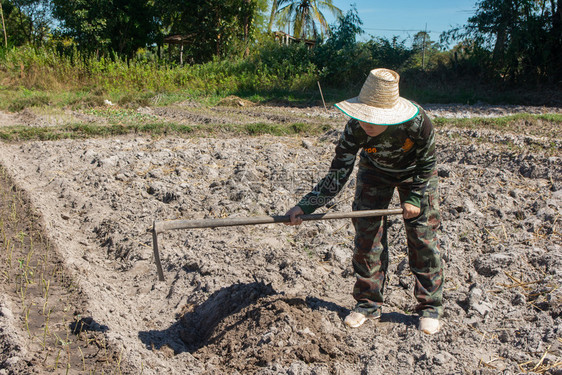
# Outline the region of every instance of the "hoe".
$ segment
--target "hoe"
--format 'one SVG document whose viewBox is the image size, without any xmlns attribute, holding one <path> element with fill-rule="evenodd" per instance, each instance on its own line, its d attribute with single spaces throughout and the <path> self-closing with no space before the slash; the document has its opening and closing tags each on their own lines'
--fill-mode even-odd
<svg viewBox="0 0 562 375">
<path fill-rule="evenodd" d="M 216 219 L 179 220 L 161 221 L 154 221 L 152 231 L 154 257 L 157 269 L 159 280 L 164 282 L 164 276 L 159 253 L 157 235 L 170 230 L 204 228 L 211 228 L 262 224 L 285 223 L 290 221 L 290 216 L 258 216 L 256 217 L 244 217 Z M 386 221 L 386 215 L 402 214 L 402 208 L 395 209 L 366 210 L 347 212 L 337 212 L 302 215 L 298 216 L 304 221 L 324 220 L 380 216 L 384 216 Z"/>
</svg>

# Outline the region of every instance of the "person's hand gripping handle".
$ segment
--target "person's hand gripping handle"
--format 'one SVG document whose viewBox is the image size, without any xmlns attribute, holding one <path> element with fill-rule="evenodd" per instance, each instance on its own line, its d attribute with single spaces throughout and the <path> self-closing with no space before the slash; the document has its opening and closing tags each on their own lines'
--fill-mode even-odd
<svg viewBox="0 0 562 375">
<path fill-rule="evenodd" d="M 402 204 L 403 212 L 403 218 L 406 219 L 411 219 L 416 217 L 420 215 L 421 211 L 421 209 L 409 203 L 404 203 Z"/>
<path fill-rule="evenodd" d="M 286 225 L 300 225 L 303 221 L 299 216 L 304 214 L 303 210 L 299 206 L 295 206 L 289 210 L 285 215 L 290 217 L 290 222 L 283 223 Z"/>
</svg>

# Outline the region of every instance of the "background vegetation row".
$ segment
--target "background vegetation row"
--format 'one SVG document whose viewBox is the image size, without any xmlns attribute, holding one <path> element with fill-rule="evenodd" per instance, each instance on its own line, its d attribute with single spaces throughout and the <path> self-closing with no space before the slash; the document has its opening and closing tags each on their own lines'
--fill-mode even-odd
<svg viewBox="0 0 562 375">
<path fill-rule="evenodd" d="M 32 105 L 95 106 L 105 99 L 126 104 L 164 104 L 189 98 L 210 99 L 234 94 L 255 101 L 285 100 L 290 102 L 319 103 L 318 82 L 323 87 L 328 102 L 355 95 L 369 70 L 382 65 L 402 73 L 402 95 L 420 102 L 494 102 L 548 105 L 560 105 L 562 69 L 562 0 L 539 1 L 525 0 L 483 0 L 475 3 L 475 12 L 467 23 L 442 34 L 439 41 L 433 41 L 423 30 L 416 34 L 410 44 L 397 37 L 386 39 L 373 36 L 368 40 L 358 41 L 357 37 L 363 33 L 361 20 L 355 7 L 344 15 L 328 1 L 207 0 L 177 1 L 124 1 L 0 0 L 5 21 L 2 32 L 5 39 L 0 48 L 0 109 L 16 111 Z M 312 38 L 316 44 L 312 49 L 303 44 L 282 45 L 274 41 L 271 32 L 272 26 L 285 29 L 286 25 L 293 25 L 288 30 L 299 38 Z M 163 43 L 165 35 L 182 35 L 188 39 L 183 49 L 183 65 L 179 60 L 180 47 Z M 335 24 L 326 26 L 322 11 L 340 15 Z M 319 17 L 302 18 L 305 5 Z M 146 101 L 156 96 L 163 100 L 155 103 Z"/>
</svg>

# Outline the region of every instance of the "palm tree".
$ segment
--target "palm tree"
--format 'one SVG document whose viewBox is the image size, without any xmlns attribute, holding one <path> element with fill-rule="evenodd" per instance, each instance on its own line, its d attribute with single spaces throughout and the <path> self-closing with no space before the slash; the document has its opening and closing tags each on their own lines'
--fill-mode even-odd
<svg viewBox="0 0 562 375">
<path fill-rule="evenodd" d="M 333 4 L 332 0 L 326 0 L 322 1 L 314 0 L 273 0 L 271 16 L 269 26 L 269 31 L 271 31 L 274 18 L 278 18 L 278 23 L 283 27 L 288 25 L 293 28 L 293 36 L 299 38 L 316 38 L 320 35 L 329 32 L 329 26 L 322 11 L 328 11 L 338 18 L 342 15 L 342 11 Z M 319 34 L 317 22 L 321 29 Z"/>
<path fill-rule="evenodd" d="M 4 17 L 3 13 L 2 4 L 0 0 L 0 14 L 2 23 L 2 27 L 4 36 L 5 45 L 6 49 L 8 47 L 7 40 L 7 33 L 5 27 Z"/>
<path fill-rule="evenodd" d="M 268 32 L 271 32 L 277 10 L 278 10 L 278 0 L 273 0 L 272 3 L 271 13 L 269 22 L 268 27 Z"/>
</svg>

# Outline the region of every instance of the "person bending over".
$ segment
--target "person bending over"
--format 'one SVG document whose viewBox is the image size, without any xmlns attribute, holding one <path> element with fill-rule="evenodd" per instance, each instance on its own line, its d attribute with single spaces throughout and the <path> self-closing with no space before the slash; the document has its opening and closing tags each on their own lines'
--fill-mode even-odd
<svg viewBox="0 0 562 375">
<path fill-rule="evenodd" d="M 302 223 L 299 215 L 311 213 L 326 204 L 339 193 L 352 173 L 358 151 L 360 155 L 353 210 L 387 209 L 395 190 L 399 193 L 407 238 L 409 265 L 415 279 L 414 295 L 418 302 L 416 310 L 420 317 L 419 329 L 428 334 L 439 332 L 442 310 L 443 273 L 437 235 L 440 219 L 438 204 L 438 178 L 436 170 L 435 143 L 435 134 L 432 123 L 422 108 L 417 104 L 399 96 L 399 74 L 391 70 L 380 68 L 370 72 L 358 96 L 334 105 L 350 118 L 336 147 L 330 170 L 322 180 L 291 209 L 285 214 L 290 216 L 290 225 L 298 225 Z M 357 304 L 344 321 L 349 327 L 359 327 L 369 318 L 380 318 L 386 276 L 389 260 L 385 229 L 381 217 L 370 217 L 352 219 L 355 230 L 354 251 L 352 262 L 356 278 L 352 293 Z"/>
</svg>

